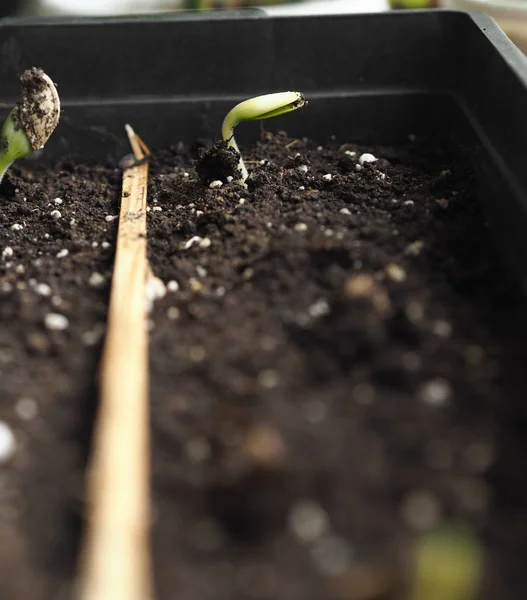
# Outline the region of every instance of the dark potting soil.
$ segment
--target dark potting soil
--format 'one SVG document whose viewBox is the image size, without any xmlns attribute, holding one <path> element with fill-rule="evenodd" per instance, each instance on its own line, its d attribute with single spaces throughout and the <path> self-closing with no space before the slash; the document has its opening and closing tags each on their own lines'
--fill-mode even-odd
<svg viewBox="0 0 527 600">
<path fill-rule="evenodd" d="M 167 295 L 156 303 L 151 314 L 151 384 L 153 443 L 154 565 L 159 599 L 367 600 L 396 589 L 410 560 L 413 540 L 429 527 L 452 521 L 472 525 L 485 543 L 486 562 L 483 599 L 508 600 L 525 597 L 522 557 L 527 549 L 524 421 L 524 299 L 504 271 L 484 218 L 469 163 L 416 140 L 401 148 L 360 148 L 335 141 L 321 148 L 310 142 L 265 134 L 263 141 L 245 155 L 252 180 L 247 190 L 226 181 L 212 188 L 200 181 L 184 147 L 157 153 L 151 159 L 149 242 L 152 269 L 168 285 Z M 0 597 L 15 600 L 68 598 L 79 540 L 82 505 L 82 473 L 95 403 L 95 381 L 107 304 L 121 177 L 119 169 L 61 163 L 54 172 L 14 167 L 2 187 L 0 309 L 0 417 L 16 435 L 16 452 L 0 469 Z M 359 155 L 371 151 L 379 160 L 356 169 Z"/>
</svg>

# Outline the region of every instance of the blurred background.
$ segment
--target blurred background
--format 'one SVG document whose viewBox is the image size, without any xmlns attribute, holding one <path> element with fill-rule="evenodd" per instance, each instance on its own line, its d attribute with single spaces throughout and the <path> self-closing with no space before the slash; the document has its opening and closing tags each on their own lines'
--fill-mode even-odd
<svg viewBox="0 0 527 600">
<path fill-rule="evenodd" d="M 448 8 L 488 13 L 495 19 L 518 47 L 527 55 L 527 0 L 0 0 L 0 17 L 13 16 L 113 16 L 123 14 L 134 14 L 157 13 L 194 9 L 208 10 L 225 8 L 258 7 L 273 15 L 284 14 L 329 14 L 374 12 L 415 8 Z"/>
</svg>

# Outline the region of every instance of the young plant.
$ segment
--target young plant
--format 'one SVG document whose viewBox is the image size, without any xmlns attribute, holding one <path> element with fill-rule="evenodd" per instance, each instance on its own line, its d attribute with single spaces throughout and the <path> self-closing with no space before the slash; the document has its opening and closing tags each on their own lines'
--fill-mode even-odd
<svg viewBox="0 0 527 600">
<path fill-rule="evenodd" d="M 237 182 L 243 185 L 248 177 L 248 173 L 238 146 L 234 137 L 234 129 L 241 121 L 261 120 L 282 115 L 297 109 L 305 105 L 306 101 L 302 93 L 296 92 L 281 92 L 255 97 L 244 101 L 235 106 L 227 115 L 224 120 L 222 127 L 222 137 L 229 147 L 232 147 L 239 155 L 238 169 L 242 177 Z"/>
<path fill-rule="evenodd" d="M 25 71 L 20 78 L 20 88 L 18 101 L 5 121 L 0 134 L 0 184 L 9 166 L 16 160 L 29 155 L 38 150 L 42 149 L 59 122 L 60 112 L 60 100 L 55 86 L 50 78 L 39 68 L 32 68 Z"/>
</svg>

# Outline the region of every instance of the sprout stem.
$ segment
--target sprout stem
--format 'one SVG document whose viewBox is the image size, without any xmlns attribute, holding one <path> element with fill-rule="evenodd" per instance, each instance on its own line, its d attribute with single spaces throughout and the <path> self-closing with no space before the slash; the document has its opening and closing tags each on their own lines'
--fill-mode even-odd
<svg viewBox="0 0 527 600">
<path fill-rule="evenodd" d="M 241 174 L 241 179 L 237 182 L 245 186 L 245 182 L 248 177 L 248 173 L 234 136 L 234 129 L 241 121 L 257 120 L 261 120 L 285 114 L 305 105 L 306 101 L 302 93 L 298 92 L 279 92 L 260 96 L 243 101 L 234 107 L 227 115 L 224 120 L 222 127 L 222 136 L 227 145 L 235 150 L 239 155 L 239 160 L 238 169 Z"/>
</svg>

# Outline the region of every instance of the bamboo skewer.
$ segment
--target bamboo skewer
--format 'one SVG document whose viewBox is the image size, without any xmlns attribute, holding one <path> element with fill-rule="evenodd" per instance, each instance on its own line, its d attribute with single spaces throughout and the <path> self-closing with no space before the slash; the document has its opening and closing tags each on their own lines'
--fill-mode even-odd
<svg viewBox="0 0 527 600">
<path fill-rule="evenodd" d="M 124 171 L 119 227 L 108 320 L 108 327 L 100 374 L 100 401 L 93 439 L 92 453 L 87 476 L 88 518 L 85 542 L 81 553 L 78 596 L 80 600 L 153 600 L 149 542 L 150 515 L 149 502 L 150 455 L 149 446 L 148 383 L 148 340 L 145 284 L 149 271 L 146 254 L 146 206 L 148 171 L 148 161 L 139 162 L 149 154 L 148 149 L 128 124 L 126 129 L 137 163 Z"/>
</svg>

